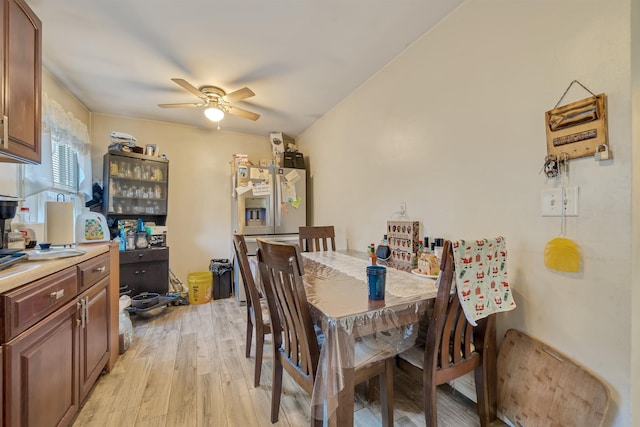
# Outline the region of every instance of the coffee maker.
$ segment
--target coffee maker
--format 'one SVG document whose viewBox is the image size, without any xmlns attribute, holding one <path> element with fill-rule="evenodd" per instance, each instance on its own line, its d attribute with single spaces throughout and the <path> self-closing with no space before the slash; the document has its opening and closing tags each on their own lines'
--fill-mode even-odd
<svg viewBox="0 0 640 427">
<path fill-rule="evenodd" d="M 5 254 L 15 252 L 15 250 L 7 249 L 8 243 L 8 226 L 10 222 L 15 216 L 18 205 L 19 199 L 13 196 L 0 195 L 0 254 Z"/>
</svg>

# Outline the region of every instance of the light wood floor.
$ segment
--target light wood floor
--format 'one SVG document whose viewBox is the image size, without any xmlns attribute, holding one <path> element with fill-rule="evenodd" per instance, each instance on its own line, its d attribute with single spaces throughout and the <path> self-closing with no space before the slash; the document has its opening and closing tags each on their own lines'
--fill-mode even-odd
<svg viewBox="0 0 640 427">
<path fill-rule="evenodd" d="M 232 297 L 207 304 L 165 308 L 163 313 L 153 319 L 138 319 L 132 315 L 135 337 L 132 346 L 121 356 L 112 372 L 101 377 L 72 426 L 163 427 L 199 426 L 232 427 L 271 426 L 269 419 L 271 391 L 271 340 L 265 345 L 261 384 L 257 389 L 253 385 L 255 350 L 249 359 L 245 358 L 245 307 L 239 307 Z M 394 377 L 394 417 L 396 426 L 423 426 L 422 387 L 397 368 Z M 285 372 L 279 423 L 274 425 L 296 427 L 309 425 L 309 396 L 291 380 Z M 479 425 L 473 404 L 450 388 L 443 388 L 439 394 L 439 425 L 461 427 Z M 357 393 L 355 407 L 355 426 L 380 426 L 380 410 L 378 398 L 369 404 Z"/>
</svg>

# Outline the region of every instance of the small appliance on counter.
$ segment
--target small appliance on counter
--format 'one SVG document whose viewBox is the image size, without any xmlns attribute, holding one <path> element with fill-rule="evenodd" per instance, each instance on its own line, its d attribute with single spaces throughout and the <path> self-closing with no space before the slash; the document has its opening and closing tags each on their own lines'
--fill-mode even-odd
<svg viewBox="0 0 640 427">
<path fill-rule="evenodd" d="M 83 208 L 83 212 L 77 216 L 75 223 L 75 241 L 78 243 L 82 243 L 105 242 L 110 240 L 110 234 L 108 225 L 105 217 L 101 214 L 96 212 L 92 212 L 87 208 Z"/>
<path fill-rule="evenodd" d="M 9 227 L 7 227 L 15 216 L 20 199 L 14 196 L 10 196 L 0 195 L 0 252 L 8 248 L 8 235 Z"/>
</svg>

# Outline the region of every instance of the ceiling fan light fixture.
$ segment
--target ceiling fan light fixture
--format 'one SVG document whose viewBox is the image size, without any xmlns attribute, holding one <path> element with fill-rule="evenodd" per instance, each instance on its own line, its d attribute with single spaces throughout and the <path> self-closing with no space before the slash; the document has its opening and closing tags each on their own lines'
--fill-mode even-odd
<svg viewBox="0 0 640 427">
<path fill-rule="evenodd" d="M 220 109 L 216 107 L 208 107 L 204 112 L 205 116 L 210 120 L 214 122 L 218 122 L 224 118 L 224 112 Z"/>
</svg>

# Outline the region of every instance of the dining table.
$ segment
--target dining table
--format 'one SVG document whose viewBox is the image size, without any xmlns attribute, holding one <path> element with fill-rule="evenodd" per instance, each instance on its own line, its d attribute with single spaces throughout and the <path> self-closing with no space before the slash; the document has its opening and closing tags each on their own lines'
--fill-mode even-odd
<svg viewBox="0 0 640 427">
<path fill-rule="evenodd" d="M 311 398 L 311 425 L 336 426 L 352 426 L 354 416 L 354 367 L 393 357 L 415 345 L 418 329 L 418 324 L 434 301 L 437 293 L 437 277 L 419 274 L 406 265 L 378 262 L 378 265 L 387 265 L 385 293 L 384 300 L 370 300 L 368 291 L 366 269 L 371 260 L 362 252 L 352 251 L 302 252 L 304 272 L 303 279 L 312 319 L 322 330 L 324 341 L 321 347 L 318 368 Z"/>
</svg>

